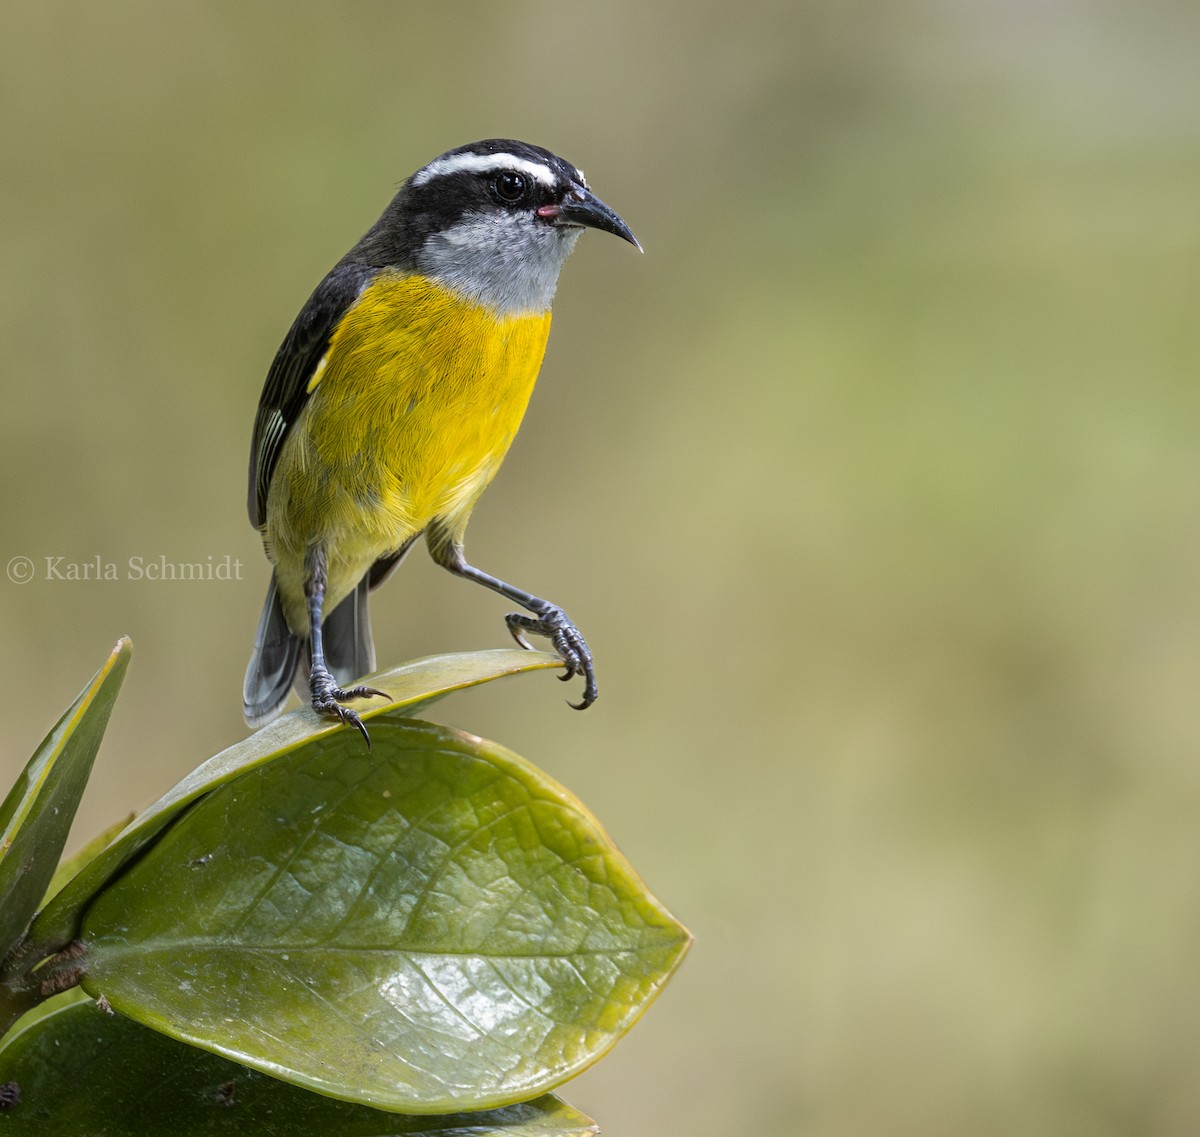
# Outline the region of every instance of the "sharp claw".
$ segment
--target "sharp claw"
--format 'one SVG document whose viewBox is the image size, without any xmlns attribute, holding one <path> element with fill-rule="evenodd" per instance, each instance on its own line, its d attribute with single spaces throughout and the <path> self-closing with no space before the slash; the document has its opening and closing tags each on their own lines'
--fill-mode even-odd
<svg viewBox="0 0 1200 1137">
<path fill-rule="evenodd" d="M 524 637 L 521 626 L 518 622 L 520 618 L 517 614 L 510 614 L 506 618 L 506 625 L 516 643 L 524 650 L 535 650 L 532 644 Z"/>
<path fill-rule="evenodd" d="M 361 735 L 365 743 L 367 750 L 371 751 L 371 740 L 367 729 L 360 716 L 353 712 L 349 712 L 351 724 L 357 728 Z"/>
<path fill-rule="evenodd" d="M 368 749 L 372 749 L 368 730 L 357 712 L 342 705 L 343 701 L 361 698 L 380 697 L 391 700 L 391 696 L 385 692 L 375 688 L 363 686 L 343 690 L 331 684 L 327 686 L 319 681 L 313 686 L 312 707 L 319 716 L 339 722 L 344 725 L 354 727 L 361 735 Z"/>
<path fill-rule="evenodd" d="M 344 725 L 354 727 L 361 735 L 368 749 L 371 750 L 371 741 L 367 728 L 358 714 L 352 710 L 331 699 L 327 701 L 315 698 L 312 705 L 314 710 L 320 717 L 338 722 Z M 343 696 L 347 693 L 339 692 Z"/>
<path fill-rule="evenodd" d="M 567 681 L 578 675 L 585 677 L 585 685 L 581 702 L 573 703 L 568 700 L 568 705 L 577 710 L 584 710 L 591 706 L 596 700 L 598 693 L 593 672 L 590 666 L 590 660 L 586 663 L 579 660 L 571 660 L 566 662 L 566 670 L 564 674 L 559 676 L 560 680 Z"/>
<path fill-rule="evenodd" d="M 585 686 L 585 690 L 581 701 L 577 703 L 573 703 L 568 700 L 568 705 L 574 709 L 582 711 L 590 707 L 596 700 L 598 693 L 594 684 L 589 684 Z"/>
<path fill-rule="evenodd" d="M 386 692 L 378 689 L 364 686 L 358 686 L 346 689 L 336 688 L 321 693 L 323 700 L 333 702 L 342 703 L 352 700 L 369 698 L 376 696 L 391 699 L 390 695 Z"/>
<path fill-rule="evenodd" d="M 581 635 L 560 610 L 553 607 L 537 619 L 513 613 L 506 616 L 506 624 L 515 641 L 525 650 L 535 650 L 522 633 L 529 632 L 549 638 L 563 663 L 564 671 L 558 678 L 566 683 L 577 676 L 585 677 L 585 688 L 580 703 L 567 702 L 575 709 L 584 710 L 596 701 L 597 693 L 591 656 Z"/>
</svg>

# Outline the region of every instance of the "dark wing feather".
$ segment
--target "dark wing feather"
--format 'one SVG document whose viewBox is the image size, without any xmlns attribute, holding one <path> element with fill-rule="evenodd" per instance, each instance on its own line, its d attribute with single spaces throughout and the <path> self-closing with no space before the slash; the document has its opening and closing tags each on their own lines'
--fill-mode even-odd
<svg viewBox="0 0 1200 1137">
<path fill-rule="evenodd" d="M 404 559 L 416 538 L 415 536 L 407 541 L 397 550 L 378 559 L 368 571 L 366 578 L 370 590 L 377 588 L 390 576 Z"/>
<path fill-rule="evenodd" d="M 249 467 L 248 509 L 251 522 L 259 530 L 266 524 L 266 502 L 273 472 L 284 442 L 299 416 L 308 397 L 307 384 L 324 354 L 337 324 L 379 269 L 364 264 L 342 263 L 329 273 L 315 290 L 298 315 L 278 351 L 264 384 L 255 421 Z"/>
</svg>

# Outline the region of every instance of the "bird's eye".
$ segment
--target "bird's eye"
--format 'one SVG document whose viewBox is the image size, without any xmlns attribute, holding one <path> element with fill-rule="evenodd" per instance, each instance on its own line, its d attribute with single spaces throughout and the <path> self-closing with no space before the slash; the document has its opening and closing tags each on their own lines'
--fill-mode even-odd
<svg viewBox="0 0 1200 1137">
<path fill-rule="evenodd" d="M 528 190 L 528 181 L 525 176 L 514 171 L 504 171 L 496 176 L 493 181 L 492 187 L 497 197 L 502 201 L 511 203 L 516 202 L 525 196 Z"/>
</svg>

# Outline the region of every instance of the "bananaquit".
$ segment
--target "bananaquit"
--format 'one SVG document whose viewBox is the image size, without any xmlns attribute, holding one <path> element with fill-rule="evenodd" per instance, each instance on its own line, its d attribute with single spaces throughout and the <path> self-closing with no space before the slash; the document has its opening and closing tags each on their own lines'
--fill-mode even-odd
<svg viewBox="0 0 1200 1137">
<path fill-rule="evenodd" d="M 464 557 L 463 535 L 475 504 L 499 468 L 521 422 L 542 362 L 559 272 L 585 226 L 640 244 L 620 217 L 592 193 L 579 169 L 546 150 L 514 140 L 492 139 L 450 150 L 410 176 L 374 225 L 317 286 L 288 331 L 267 376 L 256 415 L 250 460 L 248 505 L 251 522 L 261 533 L 274 570 L 244 683 L 244 713 L 249 726 L 259 726 L 277 715 L 294 681 L 318 713 L 366 731 L 357 713 L 342 702 L 384 693 L 351 682 L 375 666 L 367 593 L 387 578 L 421 534 L 434 560 L 454 574 L 492 589 L 529 613 L 506 616 L 509 631 L 526 648 L 528 633 L 549 638 L 571 676 L 583 677 L 582 710 L 597 694 L 592 656 L 582 635 L 560 607 L 474 568 Z"/>
</svg>

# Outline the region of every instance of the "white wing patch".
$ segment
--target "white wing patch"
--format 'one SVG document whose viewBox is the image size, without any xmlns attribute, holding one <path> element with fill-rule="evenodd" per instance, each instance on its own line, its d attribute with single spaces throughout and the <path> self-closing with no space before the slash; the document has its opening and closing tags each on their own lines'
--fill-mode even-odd
<svg viewBox="0 0 1200 1137">
<path fill-rule="evenodd" d="M 271 413 L 263 427 L 259 449 L 260 453 L 267 452 L 274 448 L 284 431 L 286 425 L 282 412 L 275 408 Z"/>
<path fill-rule="evenodd" d="M 439 157 L 419 171 L 412 178 L 412 185 L 421 186 L 436 178 L 464 171 L 480 173 L 505 170 L 516 170 L 551 188 L 556 184 L 555 176 L 547 165 L 506 153 L 478 154 L 467 153 Z"/>
<path fill-rule="evenodd" d="M 255 466 L 255 483 L 257 500 L 261 503 L 258 508 L 259 524 L 265 524 L 265 507 L 269 486 L 269 470 L 276 455 L 287 426 L 281 410 L 273 409 L 263 425 L 258 444 Z"/>
</svg>

